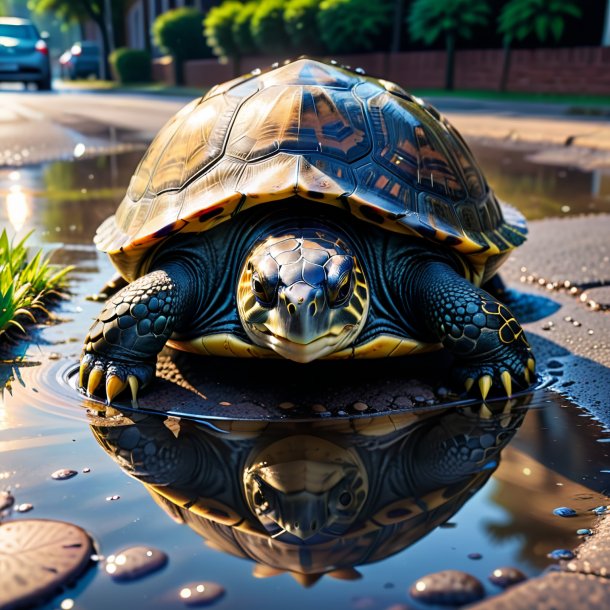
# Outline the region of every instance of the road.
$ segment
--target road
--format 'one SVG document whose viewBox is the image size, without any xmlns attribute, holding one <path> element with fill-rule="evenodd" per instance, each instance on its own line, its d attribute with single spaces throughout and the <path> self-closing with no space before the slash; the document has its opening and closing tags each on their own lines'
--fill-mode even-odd
<svg viewBox="0 0 610 610">
<path fill-rule="evenodd" d="M 149 142 L 168 119 L 189 100 L 182 99 L 113 94 L 85 93 L 47 93 L 12 91 L 1 91 L 0 96 L 0 166 L 8 166 L 62 159 L 89 153 L 96 154 L 104 150 L 108 152 L 125 146 L 125 142 Z"/>
</svg>

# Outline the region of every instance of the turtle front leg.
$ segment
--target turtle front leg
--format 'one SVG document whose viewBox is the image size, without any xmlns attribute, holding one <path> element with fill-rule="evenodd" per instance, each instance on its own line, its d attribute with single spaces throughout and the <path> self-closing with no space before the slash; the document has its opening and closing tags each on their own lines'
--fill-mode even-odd
<svg viewBox="0 0 610 610">
<path fill-rule="evenodd" d="M 180 321 L 186 319 L 189 314 L 189 288 L 192 284 L 179 267 L 169 270 L 155 270 L 128 285 L 109 299 L 91 327 L 85 340 L 81 361 L 79 377 L 79 389 L 90 395 L 103 388 L 108 402 L 129 386 L 135 404 L 139 388 L 146 386 L 154 377 L 157 356 Z"/>
<path fill-rule="evenodd" d="M 508 395 L 512 394 L 514 381 L 519 387 L 525 388 L 530 385 L 535 369 L 535 360 L 522 328 L 508 308 L 486 292 L 472 284 L 456 272 L 450 265 L 440 262 L 430 262 L 419 267 L 410 279 L 413 290 L 411 307 L 415 316 L 458 360 L 452 374 L 455 380 L 462 383 L 468 392 L 474 387 L 478 388 L 482 398 L 486 398 L 491 388 L 502 390 Z"/>
</svg>

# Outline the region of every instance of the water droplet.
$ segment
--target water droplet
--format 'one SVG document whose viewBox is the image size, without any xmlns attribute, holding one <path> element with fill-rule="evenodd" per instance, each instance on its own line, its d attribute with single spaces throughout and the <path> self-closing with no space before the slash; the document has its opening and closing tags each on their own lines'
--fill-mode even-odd
<svg viewBox="0 0 610 610">
<path fill-rule="evenodd" d="M 165 553 L 152 547 L 136 546 L 125 549 L 107 557 L 105 565 L 106 572 L 111 575 L 114 580 L 125 581 L 140 578 L 160 569 L 166 565 L 168 558 Z"/>
<path fill-rule="evenodd" d="M 476 578 L 468 573 L 456 570 L 446 570 L 424 576 L 415 582 L 411 587 L 409 591 L 412 597 L 425 603 L 459 605 L 470 603 L 481 599 L 485 593 L 482 583 Z"/>
<path fill-rule="evenodd" d="M 547 554 L 547 557 L 557 560 L 566 560 L 573 559 L 575 556 L 573 552 L 567 549 L 555 549 Z"/>
<path fill-rule="evenodd" d="M 527 579 L 526 575 L 515 567 L 501 567 L 500 568 L 496 568 L 488 578 L 494 585 L 505 588 L 523 581 Z"/>
<path fill-rule="evenodd" d="M 204 581 L 185 584 L 179 591 L 179 599 L 189 606 L 204 605 L 210 605 L 225 595 L 225 589 L 220 584 L 208 581 Z"/>
<path fill-rule="evenodd" d="M 571 508 L 567 507 L 558 507 L 553 510 L 553 514 L 557 516 L 564 517 L 573 517 L 577 514 L 575 510 Z"/>
<path fill-rule="evenodd" d="M 64 480 L 69 479 L 77 475 L 77 471 L 69 469 L 59 469 L 51 474 L 51 477 L 55 480 Z"/>
<path fill-rule="evenodd" d="M 83 156 L 84 155 L 86 151 L 86 147 L 84 143 L 83 143 L 78 142 L 75 146 L 73 150 L 73 155 L 75 158 L 79 158 Z"/>
</svg>

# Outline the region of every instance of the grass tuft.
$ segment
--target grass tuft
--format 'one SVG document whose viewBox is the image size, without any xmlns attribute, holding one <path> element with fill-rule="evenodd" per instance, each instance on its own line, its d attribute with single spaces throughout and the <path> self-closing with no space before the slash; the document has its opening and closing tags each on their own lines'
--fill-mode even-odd
<svg viewBox="0 0 610 610">
<path fill-rule="evenodd" d="M 73 267 L 61 267 L 51 264 L 48 258 L 42 255 L 40 250 L 28 261 L 28 249 L 25 244 L 31 233 L 15 244 L 9 239 L 5 229 L 0 236 L 0 342 L 6 339 L 9 332 L 16 329 L 25 334 L 24 324 L 37 321 L 36 314 L 50 315 L 47 309 L 48 302 L 54 298 L 61 297 L 67 281 L 67 274 Z"/>
</svg>

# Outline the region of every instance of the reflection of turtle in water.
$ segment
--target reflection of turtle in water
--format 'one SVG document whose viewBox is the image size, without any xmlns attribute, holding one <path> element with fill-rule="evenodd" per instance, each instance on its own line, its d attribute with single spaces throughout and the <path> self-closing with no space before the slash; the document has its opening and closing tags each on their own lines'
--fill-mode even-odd
<svg viewBox="0 0 610 610">
<path fill-rule="evenodd" d="M 185 107 L 162 130 L 140 163 L 118 212 L 102 224 L 95 239 L 130 284 L 108 301 L 86 337 L 79 386 L 91 393 L 104 388 L 108 400 L 130 386 L 133 397 L 152 379 L 156 356 L 166 343 L 181 349 L 211 355 L 250 357 L 281 356 L 300 363 L 322 358 L 368 358 L 405 355 L 444 346 L 456 356 L 455 379 L 486 396 L 492 386 L 511 395 L 513 382 L 527 387 L 535 363 L 522 329 L 508 309 L 478 286 L 490 279 L 511 250 L 523 242 L 526 232 L 524 219 L 516 210 L 498 203 L 462 139 L 444 117 L 394 84 L 317 61 L 301 59 L 281 67 L 226 83 Z"/>
<path fill-rule="evenodd" d="M 221 435 L 193 422 L 141 415 L 136 424 L 121 418 L 96 419 L 91 427 L 98 441 L 126 472 L 144 483 L 156 501 L 178 522 L 185 523 L 204 538 L 211 547 L 256 561 L 256 576 L 289 572 L 302 584 L 312 584 L 325 573 L 340 578 L 356 576 L 355 567 L 385 558 L 405 548 L 451 517 L 487 480 L 499 462 L 499 454 L 521 424 L 525 410 L 506 408 L 504 413 L 483 417 L 471 409 L 450 409 L 353 420 L 291 423 L 219 422 L 230 431 Z"/>
</svg>

